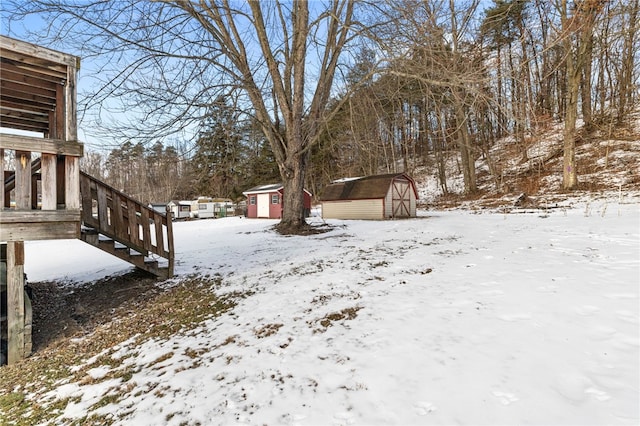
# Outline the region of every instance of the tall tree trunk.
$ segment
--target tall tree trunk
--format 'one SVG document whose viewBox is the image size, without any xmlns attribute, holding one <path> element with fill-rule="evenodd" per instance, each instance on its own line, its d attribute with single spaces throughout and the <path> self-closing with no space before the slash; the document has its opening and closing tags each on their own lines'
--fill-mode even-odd
<svg viewBox="0 0 640 426">
<path fill-rule="evenodd" d="M 455 107 L 456 113 L 456 122 L 457 128 L 456 133 L 458 146 L 461 156 L 465 193 L 469 194 L 477 192 L 475 168 L 475 162 L 470 142 L 467 119 L 466 113 L 462 104 L 462 100 L 457 99 Z"/>
<path fill-rule="evenodd" d="M 628 111 L 633 106 L 633 79 L 635 56 L 637 53 L 637 47 L 635 41 L 638 28 L 638 17 L 640 6 L 639 0 L 635 0 L 628 5 L 629 15 L 629 27 L 625 33 L 624 41 L 621 76 L 619 83 L 619 102 L 618 115 L 617 119 L 619 124 L 623 121 Z"/>
<path fill-rule="evenodd" d="M 520 93 L 518 117 L 520 134 L 519 137 L 522 141 L 523 147 L 523 151 L 522 156 L 523 160 L 528 160 L 527 147 L 525 143 L 525 132 L 529 125 L 530 119 L 529 121 L 528 107 L 531 103 L 530 93 L 532 93 L 531 84 L 531 70 L 527 52 L 526 33 L 524 28 L 524 24 L 521 20 L 518 24 L 518 28 L 520 33 L 520 47 L 522 52 L 522 56 L 520 66 Z"/>
<path fill-rule="evenodd" d="M 562 26 L 565 38 L 564 43 L 566 78 L 566 87 L 565 110 L 564 119 L 565 119 L 563 135 L 564 141 L 563 168 L 563 189 L 568 190 L 576 189 L 578 183 L 577 176 L 575 150 L 576 125 L 578 105 L 578 96 L 580 81 L 580 73 L 577 69 L 573 49 L 573 35 L 570 30 L 569 25 L 569 19 L 567 15 L 567 4 L 566 0 L 562 0 Z"/>
<path fill-rule="evenodd" d="M 504 111 L 507 109 L 503 98 L 503 92 L 502 83 L 503 79 L 502 68 L 502 60 L 501 47 L 498 47 L 497 52 L 496 63 L 497 77 L 497 84 L 498 122 L 498 129 L 500 137 L 506 134 L 506 117 Z"/>
<path fill-rule="evenodd" d="M 299 232 L 306 224 L 304 212 L 304 182 L 308 154 L 299 152 L 287 158 L 284 167 L 281 167 L 281 174 L 283 178 L 283 207 L 282 218 L 276 229 L 283 234 L 294 234 Z"/>
<path fill-rule="evenodd" d="M 446 167 L 446 160 L 445 156 L 447 140 L 446 124 L 446 120 L 439 108 L 436 113 L 437 127 L 436 135 L 434 141 L 436 145 L 434 151 L 436 159 L 439 184 L 444 195 L 449 193 L 447 184 Z M 436 136 L 439 132 L 441 137 Z"/>
<path fill-rule="evenodd" d="M 580 86 L 582 114 L 585 128 L 588 132 L 592 126 L 592 95 L 591 97 L 592 86 L 591 82 L 592 76 L 593 43 L 592 33 L 590 30 L 581 41 L 584 42 L 584 54 L 582 70 L 582 76 Z"/>
<path fill-rule="evenodd" d="M 545 4 L 540 0 L 536 0 L 535 4 L 538 17 L 541 34 L 541 41 L 540 54 L 542 63 L 540 67 L 541 69 L 538 73 L 538 92 L 536 108 L 536 113 L 544 115 L 552 116 L 553 111 L 551 106 L 553 97 L 552 96 L 551 86 L 553 71 L 552 73 L 551 59 L 553 54 L 553 50 L 549 49 L 548 38 L 548 31 L 549 26 L 546 12 L 544 9 Z M 539 62 L 537 53 L 536 56 L 536 65 Z"/>
</svg>

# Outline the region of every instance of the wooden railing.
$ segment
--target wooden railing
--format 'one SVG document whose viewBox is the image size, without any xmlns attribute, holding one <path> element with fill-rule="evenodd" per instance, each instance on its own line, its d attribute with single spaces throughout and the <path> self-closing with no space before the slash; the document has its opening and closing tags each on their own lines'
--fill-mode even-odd
<svg viewBox="0 0 640 426">
<path fill-rule="evenodd" d="M 116 241 L 145 255 L 156 255 L 166 259 L 169 277 L 173 276 L 174 256 L 174 249 L 172 225 L 171 218 L 140 203 L 136 200 L 87 174 L 80 171 L 80 187 L 82 207 L 82 221 L 84 226 L 92 228 L 101 234 Z"/>
<path fill-rule="evenodd" d="M 32 208 L 37 208 L 37 186 L 36 181 L 41 180 L 41 176 L 38 172 L 41 167 L 41 158 L 37 158 L 31 162 L 31 176 L 32 174 L 31 189 L 32 194 L 31 197 L 31 204 Z M 10 171 L 5 173 L 7 175 L 4 181 L 4 207 L 9 208 L 10 206 L 10 197 L 11 191 L 15 189 L 16 183 L 16 176 L 15 172 Z"/>
<path fill-rule="evenodd" d="M 19 241 L 78 238 L 80 234 L 80 218 L 79 159 L 83 151 L 81 143 L 6 134 L 2 133 L 0 137 L 0 174 L 2 185 L 0 189 L 0 241 Z"/>
</svg>

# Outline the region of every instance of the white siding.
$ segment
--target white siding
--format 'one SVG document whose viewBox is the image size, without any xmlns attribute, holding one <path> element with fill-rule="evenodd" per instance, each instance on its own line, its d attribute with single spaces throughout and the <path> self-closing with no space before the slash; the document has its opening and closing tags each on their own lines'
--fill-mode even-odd
<svg viewBox="0 0 640 426">
<path fill-rule="evenodd" d="M 197 203 L 197 217 L 202 218 L 213 218 L 214 216 L 214 203 L 212 202 L 201 202 Z"/>
<path fill-rule="evenodd" d="M 385 196 L 384 201 L 384 218 L 388 218 L 392 217 L 392 211 L 393 207 L 392 198 L 392 185 L 390 185 Z"/>
<path fill-rule="evenodd" d="M 322 218 L 345 219 L 383 219 L 383 212 L 382 199 L 370 199 L 368 200 L 356 200 L 334 201 L 326 201 L 322 202 Z"/>
</svg>

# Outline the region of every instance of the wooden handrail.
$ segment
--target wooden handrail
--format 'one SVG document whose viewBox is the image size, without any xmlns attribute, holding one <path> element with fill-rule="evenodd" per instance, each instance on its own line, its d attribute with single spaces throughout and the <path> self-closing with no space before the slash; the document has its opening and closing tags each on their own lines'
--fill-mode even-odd
<svg viewBox="0 0 640 426">
<path fill-rule="evenodd" d="M 91 176 L 84 172 L 80 172 L 80 186 L 82 206 L 81 218 L 85 226 L 93 228 L 102 234 L 114 240 L 143 254 L 155 254 L 168 260 L 169 277 L 173 275 L 174 255 L 174 249 L 172 225 L 171 219 L 166 214 L 162 214 L 144 205 L 122 192 Z"/>
<path fill-rule="evenodd" d="M 15 173 L 11 173 L 4 181 L 4 189 L 6 195 L 15 188 Z M 36 173 L 40 170 L 41 166 L 41 158 L 35 158 L 31 163 L 31 171 L 32 175 Z"/>
</svg>

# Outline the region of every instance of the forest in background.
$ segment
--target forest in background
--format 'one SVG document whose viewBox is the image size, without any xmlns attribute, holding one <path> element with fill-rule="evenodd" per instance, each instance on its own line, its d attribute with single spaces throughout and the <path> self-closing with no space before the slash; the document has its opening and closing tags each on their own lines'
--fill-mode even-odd
<svg viewBox="0 0 640 426">
<path fill-rule="evenodd" d="M 311 149 L 306 176 L 307 186 L 317 196 L 332 179 L 404 171 L 412 174 L 419 168 L 437 177 L 443 195 L 450 193 L 446 164 L 452 156 L 456 157 L 464 183 L 464 194 L 478 192 L 476 161 L 481 158 L 487 163 L 498 193 L 501 189 L 499 164 L 492 160 L 491 149 L 501 138 L 512 137 L 523 162 L 527 160 L 527 148 L 552 124 L 563 123 L 563 140 L 559 146 L 575 174 L 575 142 L 595 137 L 609 138 L 626 127 L 640 95 L 639 79 L 638 0 L 624 1 L 586 0 L 582 1 L 496 0 L 482 10 L 480 2 L 432 2 L 399 0 L 368 4 L 368 13 L 362 16 L 368 29 L 359 46 L 351 48 L 351 63 L 342 70 L 342 83 L 331 99 L 331 109 L 336 111 L 324 125 L 319 142 Z M 278 167 L 267 142 L 247 113 L 238 109 L 233 96 L 219 96 L 209 107 L 194 141 L 149 144 L 127 142 L 107 154 L 87 152 L 82 165 L 84 170 L 143 201 L 154 202 L 191 198 L 200 195 L 237 199 L 250 186 L 279 181 Z M 565 189 L 576 189 L 579 183 L 568 178 L 562 182 Z"/>
</svg>

